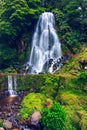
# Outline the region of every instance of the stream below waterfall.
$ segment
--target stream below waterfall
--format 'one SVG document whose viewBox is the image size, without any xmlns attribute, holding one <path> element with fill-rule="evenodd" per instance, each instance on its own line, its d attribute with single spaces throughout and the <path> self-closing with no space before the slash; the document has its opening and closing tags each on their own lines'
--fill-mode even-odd
<svg viewBox="0 0 87 130">
<path fill-rule="evenodd" d="M 28 92 L 26 91 L 20 91 L 19 93 L 18 91 L 18 96 L 17 97 L 13 97 L 5 96 L 4 98 L 3 94 L 4 96 L 4 92 L 2 93 L 2 97 L 0 97 L 0 117 L 3 121 L 6 120 L 10 121 L 11 122 L 13 127 L 12 128 L 11 130 L 15 130 L 13 129 L 20 130 L 38 130 L 40 129 L 33 127 L 35 126 L 30 126 L 25 122 L 22 123 L 21 120 L 18 110 L 21 108 L 21 102 L 23 98 Z"/>
</svg>

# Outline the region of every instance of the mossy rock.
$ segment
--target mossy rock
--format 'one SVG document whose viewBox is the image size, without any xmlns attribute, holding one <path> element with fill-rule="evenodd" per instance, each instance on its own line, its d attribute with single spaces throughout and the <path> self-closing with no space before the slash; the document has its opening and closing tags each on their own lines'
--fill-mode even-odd
<svg viewBox="0 0 87 130">
<path fill-rule="evenodd" d="M 70 92 L 63 92 L 62 94 L 61 92 L 60 98 L 61 104 L 66 105 L 75 105 L 79 103 L 78 96 Z"/>
<path fill-rule="evenodd" d="M 81 111 L 77 111 L 77 115 L 78 115 L 80 119 L 79 124 L 79 128 L 80 126 L 81 130 L 87 130 L 87 111 L 83 110 L 79 110 Z"/>
<path fill-rule="evenodd" d="M 85 60 L 87 60 L 87 47 L 83 50 L 82 51 L 82 52 L 73 56 L 74 57 L 70 59 L 62 68 L 59 72 L 62 74 L 62 73 L 66 73 L 76 76 L 78 76 L 81 71 L 83 71 L 82 67 L 81 66 L 80 61 Z"/>
<path fill-rule="evenodd" d="M 46 107 L 51 108 L 49 107 L 53 104 L 52 103 L 51 99 L 47 98 L 46 100 L 46 96 L 42 94 L 38 93 L 31 93 L 27 95 L 26 95 L 22 101 L 21 105 L 20 114 L 23 120 L 24 119 L 25 120 L 33 113 L 31 112 L 38 111 L 42 112 L 44 107 Z"/>
<path fill-rule="evenodd" d="M 15 68 L 11 67 L 8 68 L 3 71 L 4 74 L 7 74 L 12 73 L 17 74 L 17 72 Z"/>
<path fill-rule="evenodd" d="M 80 122 L 80 124 L 81 130 L 87 130 L 87 113 L 82 119 Z"/>
<path fill-rule="evenodd" d="M 50 98 L 46 98 L 44 105 L 46 108 L 51 108 L 51 107 L 53 103 L 53 102 Z"/>
<path fill-rule="evenodd" d="M 70 91 L 66 90 L 68 91 L 61 91 L 60 93 L 59 100 L 67 112 L 67 116 L 68 118 L 67 125 L 69 126 L 66 126 L 66 130 L 70 129 L 72 130 L 74 128 L 77 130 L 77 129 L 86 130 L 87 130 L 87 108 L 86 110 L 87 104 L 86 106 L 87 97 L 86 93 L 78 92 L 74 93 Z"/>
</svg>

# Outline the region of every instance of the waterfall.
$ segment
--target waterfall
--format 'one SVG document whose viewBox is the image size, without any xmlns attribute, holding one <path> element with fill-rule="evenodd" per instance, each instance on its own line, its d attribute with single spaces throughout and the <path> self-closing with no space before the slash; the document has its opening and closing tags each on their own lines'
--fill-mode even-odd
<svg viewBox="0 0 87 130">
<path fill-rule="evenodd" d="M 34 33 L 34 35 L 32 41 L 32 47 L 30 57 L 27 63 L 26 71 L 29 73 L 37 73 L 41 72 L 48 73 L 48 72 L 52 73 L 59 69 L 61 66 L 60 60 L 62 55 L 61 49 L 61 45 L 57 36 L 56 31 L 54 27 L 55 23 L 54 15 L 50 12 L 45 12 L 41 14 L 37 23 L 36 29 Z"/>
<path fill-rule="evenodd" d="M 17 87 L 17 83 L 15 75 L 13 78 L 11 75 L 8 75 L 8 90 L 10 97 L 18 96 L 17 95 L 16 89 Z"/>
</svg>

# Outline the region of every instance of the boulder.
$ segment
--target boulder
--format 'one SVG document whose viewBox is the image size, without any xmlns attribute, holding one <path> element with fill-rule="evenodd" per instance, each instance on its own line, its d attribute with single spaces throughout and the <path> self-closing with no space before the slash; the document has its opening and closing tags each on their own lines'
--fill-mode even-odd
<svg viewBox="0 0 87 130">
<path fill-rule="evenodd" d="M 0 128 L 0 130 L 4 130 L 4 128 Z"/>
<path fill-rule="evenodd" d="M 85 70 L 87 70 L 87 60 L 86 59 L 82 59 L 78 62 L 81 64 L 81 68 Z"/>
<path fill-rule="evenodd" d="M 34 126 L 38 125 L 39 122 L 41 117 L 41 113 L 37 111 L 33 112 L 33 113 L 30 118 L 30 121 L 31 125 L 36 125 Z"/>
<path fill-rule="evenodd" d="M 8 130 L 8 129 L 12 129 L 12 123 L 10 121 L 6 120 L 4 120 L 3 123 L 3 128 L 7 129 Z"/>
<path fill-rule="evenodd" d="M 0 127 L 0 130 L 4 130 L 4 128 Z"/>
</svg>

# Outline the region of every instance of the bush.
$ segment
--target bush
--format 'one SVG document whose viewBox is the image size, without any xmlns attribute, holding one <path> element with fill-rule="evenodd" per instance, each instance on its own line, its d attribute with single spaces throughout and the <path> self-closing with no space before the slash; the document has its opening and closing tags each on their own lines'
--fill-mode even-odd
<svg viewBox="0 0 87 130">
<path fill-rule="evenodd" d="M 55 102 L 51 108 L 49 109 L 45 108 L 42 115 L 41 121 L 42 127 L 43 125 L 44 130 L 64 130 L 65 129 L 66 117 L 66 113 L 64 109 L 63 109 L 59 103 Z"/>
<path fill-rule="evenodd" d="M 80 89 L 85 90 L 87 90 L 86 86 L 87 88 L 87 72 L 83 72 L 79 74 L 81 75 L 78 76 L 78 84 L 80 87 Z"/>
<path fill-rule="evenodd" d="M 82 82 L 82 84 L 87 83 L 87 72 L 83 72 L 79 75 L 78 80 L 81 84 Z"/>
<path fill-rule="evenodd" d="M 22 118 L 22 119 L 26 120 L 30 115 L 33 111 L 37 110 L 41 112 L 44 106 L 45 100 L 46 99 L 44 95 L 39 93 L 31 93 L 27 95 L 26 95 L 23 100 L 21 104 L 20 114 Z"/>
<path fill-rule="evenodd" d="M 59 101 L 60 101 L 62 105 L 75 105 L 79 104 L 78 96 L 75 94 L 70 92 L 70 91 L 68 92 L 63 92 L 61 93 Z"/>
</svg>

